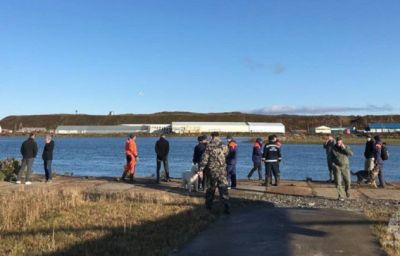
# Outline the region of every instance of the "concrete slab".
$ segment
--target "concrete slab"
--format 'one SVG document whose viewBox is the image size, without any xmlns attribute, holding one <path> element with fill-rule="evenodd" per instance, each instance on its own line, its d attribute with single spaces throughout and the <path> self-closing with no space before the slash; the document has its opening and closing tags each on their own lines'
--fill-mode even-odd
<svg viewBox="0 0 400 256">
<path fill-rule="evenodd" d="M 367 197 L 371 199 L 391 200 L 399 200 L 400 202 L 400 190 L 396 190 L 392 189 L 389 190 L 385 189 L 359 189 L 359 191 Z"/>
<path fill-rule="evenodd" d="M 231 216 L 222 217 L 174 255 L 178 256 L 189 255 L 208 255 L 212 256 L 229 255 L 233 256 L 254 255 L 274 255 L 285 256 L 294 255 L 298 256 L 321 255 L 354 255 L 371 256 L 386 255 L 380 248 L 376 239 L 373 235 L 370 228 L 371 223 L 362 216 L 351 212 L 328 209 L 319 210 L 301 209 L 253 208 L 234 212 Z"/>
</svg>

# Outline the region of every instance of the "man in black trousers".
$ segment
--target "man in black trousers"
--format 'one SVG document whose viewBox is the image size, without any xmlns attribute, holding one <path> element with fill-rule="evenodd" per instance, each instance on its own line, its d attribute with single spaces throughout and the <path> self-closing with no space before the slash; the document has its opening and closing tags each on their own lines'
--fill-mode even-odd
<svg viewBox="0 0 400 256">
<path fill-rule="evenodd" d="M 55 144 L 53 140 L 51 135 L 46 135 L 45 140 L 45 144 L 44 149 L 42 154 L 42 158 L 44 162 L 44 166 L 46 182 L 52 183 L 52 168 L 53 152 Z"/>
<path fill-rule="evenodd" d="M 155 146 L 155 150 L 157 157 L 157 183 L 161 182 L 160 181 L 160 174 L 161 164 L 163 164 L 165 173 L 165 180 L 166 182 L 170 181 L 169 170 L 168 161 L 169 147 L 169 143 L 166 139 L 166 138 L 165 134 L 161 135 L 159 140 L 156 142 Z"/>
<path fill-rule="evenodd" d="M 275 179 L 275 186 L 278 186 L 280 182 L 280 172 L 279 163 L 281 162 L 282 158 L 280 147 L 276 144 L 277 138 L 275 135 L 271 135 L 270 137 L 269 135 L 269 144 L 266 144 L 264 148 L 263 159 L 265 163 L 266 175 L 266 179 L 265 184 L 267 188 L 269 186 L 273 175 Z"/>
</svg>

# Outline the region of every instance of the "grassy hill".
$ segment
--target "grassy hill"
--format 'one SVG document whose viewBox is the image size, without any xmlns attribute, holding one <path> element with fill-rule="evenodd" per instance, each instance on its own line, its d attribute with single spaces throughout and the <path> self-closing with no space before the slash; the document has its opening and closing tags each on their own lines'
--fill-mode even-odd
<svg viewBox="0 0 400 256">
<path fill-rule="evenodd" d="M 107 116 L 108 115 L 77 115 L 65 114 L 43 115 L 9 116 L 1 120 L 0 124 L 3 128 L 10 129 L 14 129 L 20 126 L 27 127 L 45 127 L 49 129 L 54 129 L 60 125 L 109 125 L 143 123 L 170 123 L 174 121 L 213 121 L 228 122 L 232 121 L 245 122 L 281 122 L 286 126 L 287 131 L 300 130 L 307 130 L 321 125 L 325 125 L 333 127 L 346 126 L 355 126 L 360 129 L 365 128 L 369 122 L 400 122 L 400 115 L 364 116 L 336 116 L 332 115 L 314 116 L 278 115 L 268 115 L 248 114 L 236 112 L 220 113 L 202 113 L 180 112 L 161 112 L 152 114 L 131 114 Z"/>
</svg>

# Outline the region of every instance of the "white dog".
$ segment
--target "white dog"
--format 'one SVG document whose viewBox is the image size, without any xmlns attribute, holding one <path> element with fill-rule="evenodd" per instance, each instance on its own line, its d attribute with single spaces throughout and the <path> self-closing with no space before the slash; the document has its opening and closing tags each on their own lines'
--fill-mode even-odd
<svg viewBox="0 0 400 256">
<path fill-rule="evenodd" d="M 182 173 L 182 176 L 183 188 L 188 189 L 189 192 L 193 191 L 192 190 L 192 186 L 194 186 L 196 192 L 198 192 L 199 176 L 198 169 L 197 165 L 193 165 L 191 171 L 186 171 Z"/>
</svg>

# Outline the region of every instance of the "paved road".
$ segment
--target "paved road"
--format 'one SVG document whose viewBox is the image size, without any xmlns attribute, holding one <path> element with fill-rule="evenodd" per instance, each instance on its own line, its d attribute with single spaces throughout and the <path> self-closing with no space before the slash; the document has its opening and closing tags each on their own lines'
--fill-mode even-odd
<svg viewBox="0 0 400 256">
<path fill-rule="evenodd" d="M 377 239 L 373 236 L 369 222 L 361 215 L 351 212 L 329 209 L 287 209 L 267 207 L 263 208 L 259 207 L 232 213 L 233 215 L 222 217 L 178 252 L 176 256 L 187 255 L 196 256 L 212 255 L 220 256 L 227 255 L 231 256 L 258 255 L 277 255 L 282 256 L 291 255 L 300 256 L 349 255 L 376 256 L 385 254 L 379 247 Z"/>
</svg>

